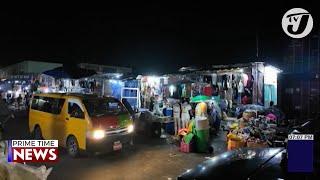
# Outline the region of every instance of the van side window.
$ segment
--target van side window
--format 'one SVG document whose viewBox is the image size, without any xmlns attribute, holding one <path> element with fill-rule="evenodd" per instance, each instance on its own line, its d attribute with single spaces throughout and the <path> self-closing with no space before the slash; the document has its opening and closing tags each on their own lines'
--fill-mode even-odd
<svg viewBox="0 0 320 180">
<path fill-rule="evenodd" d="M 40 97 L 39 99 L 39 103 L 38 107 L 39 105 L 39 110 L 45 112 L 51 113 L 52 111 L 52 98 L 44 97 Z"/>
<path fill-rule="evenodd" d="M 34 96 L 31 103 L 31 109 L 37 110 L 40 108 L 38 106 L 39 96 Z"/>
<path fill-rule="evenodd" d="M 77 103 L 69 102 L 68 102 L 68 114 L 72 117 L 78 118 L 82 118 L 83 120 L 84 116 L 84 112 L 81 109 L 79 105 Z"/>
<path fill-rule="evenodd" d="M 57 98 L 44 97 L 34 96 L 32 100 L 31 109 L 40 111 L 55 114 L 60 114 L 61 111 L 64 103 L 65 101 L 65 99 Z"/>
<path fill-rule="evenodd" d="M 55 114 L 60 114 L 65 101 L 65 99 L 60 99 L 60 98 L 58 99 L 52 98 L 52 113 Z"/>
</svg>

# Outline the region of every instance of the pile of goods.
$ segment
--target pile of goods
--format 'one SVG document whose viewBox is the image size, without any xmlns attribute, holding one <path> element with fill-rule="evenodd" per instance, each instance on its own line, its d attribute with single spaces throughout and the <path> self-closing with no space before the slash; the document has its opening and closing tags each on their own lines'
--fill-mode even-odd
<svg viewBox="0 0 320 180">
<path fill-rule="evenodd" d="M 258 118 L 254 118 L 257 116 L 252 112 L 243 113 L 243 118 L 238 119 L 238 122 L 234 122 L 229 125 L 230 130 L 227 136 L 228 150 L 231 150 L 243 147 L 257 148 L 261 148 L 268 147 L 268 142 L 274 137 L 276 133 L 276 129 L 277 125 L 274 117 L 270 115 L 268 116 L 261 116 L 261 114 Z"/>
</svg>

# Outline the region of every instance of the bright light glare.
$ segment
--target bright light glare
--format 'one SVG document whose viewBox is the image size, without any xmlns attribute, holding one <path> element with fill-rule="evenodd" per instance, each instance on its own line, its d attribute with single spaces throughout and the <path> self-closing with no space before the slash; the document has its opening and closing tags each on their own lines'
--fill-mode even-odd
<svg viewBox="0 0 320 180">
<path fill-rule="evenodd" d="M 278 69 L 271 66 L 266 66 L 265 69 L 265 74 L 278 74 L 279 72 L 279 70 Z"/>
<path fill-rule="evenodd" d="M 48 88 L 44 88 L 44 93 L 48 93 L 49 91 L 49 89 Z"/>
<path fill-rule="evenodd" d="M 148 82 L 151 84 L 159 84 L 160 82 L 160 78 L 155 76 L 148 76 Z"/>
<path fill-rule="evenodd" d="M 174 85 L 170 85 L 169 89 L 170 93 L 171 97 L 172 96 L 175 90 L 176 89 Z"/>
<path fill-rule="evenodd" d="M 280 71 L 277 69 L 271 66 L 266 66 L 265 68 L 265 72 L 264 83 L 267 84 L 271 84 L 276 85 L 277 83 L 277 75 Z"/>
<path fill-rule="evenodd" d="M 94 130 L 93 133 L 93 138 L 96 139 L 101 139 L 105 137 L 105 132 L 102 130 Z"/>
<path fill-rule="evenodd" d="M 128 129 L 128 133 L 132 133 L 134 130 L 134 126 L 133 125 L 129 125 L 127 129 Z"/>
</svg>

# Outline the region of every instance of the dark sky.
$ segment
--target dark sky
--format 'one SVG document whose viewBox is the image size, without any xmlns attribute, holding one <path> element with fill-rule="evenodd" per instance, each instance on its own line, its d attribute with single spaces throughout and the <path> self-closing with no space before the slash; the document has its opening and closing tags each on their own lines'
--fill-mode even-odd
<svg viewBox="0 0 320 180">
<path fill-rule="evenodd" d="M 182 66 L 192 65 L 199 66 L 207 66 L 213 64 L 221 64 L 253 61 L 255 57 L 256 51 L 256 33 L 258 33 L 260 50 L 259 54 L 265 61 L 280 62 L 283 56 L 283 50 L 290 38 L 282 32 L 281 19 L 284 13 L 289 9 L 295 7 L 301 7 L 306 9 L 313 15 L 315 29 L 319 21 L 318 8 L 302 3 L 286 5 L 282 4 L 253 4 L 245 6 L 214 6 L 214 4 L 192 3 L 186 3 L 152 4 L 125 4 L 108 6 L 102 11 L 79 10 L 78 8 L 67 9 L 33 10 L 0 12 L 0 57 L 2 66 L 24 60 L 38 60 L 54 62 L 60 62 L 70 65 L 80 62 L 97 63 L 101 64 L 126 66 L 135 68 L 139 72 L 155 72 L 172 71 Z"/>
</svg>

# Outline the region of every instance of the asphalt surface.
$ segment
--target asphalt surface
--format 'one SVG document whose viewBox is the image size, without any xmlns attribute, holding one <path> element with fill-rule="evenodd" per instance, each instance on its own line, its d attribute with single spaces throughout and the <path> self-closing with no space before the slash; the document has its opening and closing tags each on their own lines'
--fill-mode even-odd
<svg viewBox="0 0 320 180">
<path fill-rule="evenodd" d="M 63 149 L 60 149 L 59 160 L 57 164 L 46 164 L 47 167 L 54 167 L 48 179 L 54 180 L 57 179 L 75 179 L 80 180 L 93 179 L 97 180 L 102 179 L 140 179 L 174 179 L 180 174 L 188 169 L 192 168 L 207 158 L 224 152 L 226 149 L 225 137 L 223 133 L 220 133 L 220 136 L 213 138 L 212 145 L 214 148 L 214 154 L 183 153 L 179 152 L 177 146 L 168 142 L 166 139 L 154 138 L 147 137 L 140 135 L 135 136 L 134 146 L 128 149 L 125 149 L 119 152 L 115 152 L 106 154 L 91 154 L 75 159 L 69 157 Z M 8 122 L 4 136 L 7 139 L 27 139 L 31 138 L 28 132 L 28 120 L 26 112 L 16 113 L 16 118 Z M 39 167 L 42 164 L 32 164 Z"/>
</svg>

